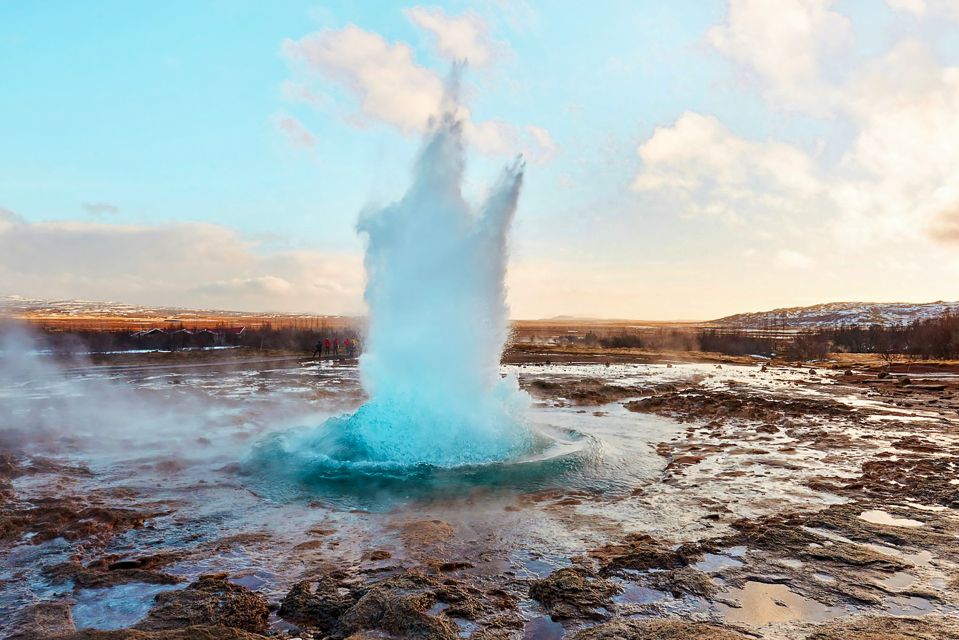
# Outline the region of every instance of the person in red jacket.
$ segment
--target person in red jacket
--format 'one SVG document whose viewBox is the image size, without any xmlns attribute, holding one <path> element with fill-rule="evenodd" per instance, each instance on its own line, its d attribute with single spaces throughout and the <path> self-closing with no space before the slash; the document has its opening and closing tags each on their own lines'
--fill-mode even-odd
<svg viewBox="0 0 959 640">
<path fill-rule="evenodd" d="M 331 352 L 331 343 L 329 338 L 325 338 L 325 351 L 328 356 Z"/>
<path fill-rule="evenodd" d="M 339 342 L 338 338 L 334 337 L 332 342 L 333 348 L 333 355 L 336 356 L 338 355 L 338 342 Z"/>
</svg>

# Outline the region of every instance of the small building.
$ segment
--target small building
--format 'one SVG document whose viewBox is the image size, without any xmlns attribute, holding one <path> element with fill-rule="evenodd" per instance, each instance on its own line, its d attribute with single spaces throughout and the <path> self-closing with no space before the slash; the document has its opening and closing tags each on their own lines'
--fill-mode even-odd
<svg viewBox="0 0 959 640">
<path fill-rule="evenodd" d="M 201 329 L 192 333 L 192 339 L 191 346 L 194 348 L 203 349 L 210 348 L 217 345 L 218 339 L 216 332 L 208 329 Z"/>
<path fill-rule="evenodd" d="M 139 331 L 132 335 L 136 349 L 168 350 L 170 347 L 170 336 L 167 331 L 159 328 Z"/>
</svg>

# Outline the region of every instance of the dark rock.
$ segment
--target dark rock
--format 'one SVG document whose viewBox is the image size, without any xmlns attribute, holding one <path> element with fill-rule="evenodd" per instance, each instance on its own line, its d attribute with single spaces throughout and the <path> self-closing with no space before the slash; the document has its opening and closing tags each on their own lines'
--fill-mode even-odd
<svg viewBox="0 0 959 640">
<path fill-rule="evenodd" d="M 160 593 L 155 597 L 153 606 L 144 620 L 135 625 L 135 629 L 150 631 L 175 629 L 204 624 L 234 628 L 255 633 L 266 633 L 268 625 L 269 610 L 266 598 L 244 587 L 228 582 L 223 574 L 201 575 L 198 580 L 182 590 Z"/>
<path fill-rule="evenodd" d="M 717 588 L 707 573 L 687 567 L 679 569 L 653 573 L 649 575 L 650 585 L 655 589 L 667 592 L 678 598 L 688 594 L 705 598 L 710 598 L 716 594 Z"/>
<path fill-rule="evenodd" d="M 589 553 L 601 562 L 601 574 L 606 575 L 613 575 L 626 570 L 673 569 L 680 568 L 689 564 L 689 560 L 683 548 L 674 550 L 664 543 L 645 534 L 629 534 L 622 544 L 611 544 Z"/>
<path fill-rule="evenodd" d="M 75 497 L 51 498 L 40 498 L 32 504 L 0 512 L 0 539 L 18 538 L 27 533 L 33 533 L 31 541 L 36 544 L 60 537 L 70 541 L 89 539 L 105 544 L 113 536 L 128 530 L 142 527 L 147 520 L 162 514 L 157 512 L 144 512 L 131 509 L 108 506 Z"/>
<path fill-rule="evenodd" d="M 106 631 L 100 630 L 85 630 L 64 636 L 59 636 L 54 640 L 267 640 L 267 636 L 253 633 L 230 627 L 210 625 L 195 625 L 179 629 L 175 629 L 155 631 L 147 631 L 132 629 L 126 629 Z"/>
<path fill-rule="evenodd" d="M 959 640 L 959 625 L 954 618 L 932 615 L 917 618 L 885 616 L 861 616 L 857 618 L 841 620 L 825 624 L 808 637 L 808 640 Z"/>
<path fill-rule="evenodd" d="M 747 640 L 748 637 L 735 631 L 711 624 L 676 620 L 654 620 L 620 619 L 579 631 L 572 636 L 569 640 Z"/>
<path fill-rule="evenodd" d="M 327 635 L 332 635 L 337 627 L 337 621 L 346 611 L 356 603 L 357 599 L 352 593 L 342 593 L 335 580 L 329 576 L 325 576 L 315 581 L 306 581 L 295 584 L 282 601 L 278 614 L 281 618 L 299 625 L 314 628 Z"/>
<path fill-rule="evenodd" d="M 695 388 L 663 393 L 624 403 L 624 407 L 631 411 L 677 417 L 682 420 L 718 420 L 731 419 L 754 420 L 770 424 L 779 424 L 793 420 L 804 420 L 811 416 L 846 416 L 853 412 L 852 408 L 833 401 L 824 401 L 820 399 L 767 397 L 759 394 L 751 395 L 744 391 L 729 391 Z"/>
<path fill-rule="evenodd" d="M 7 636 L 7 640 L 38 640 L 68 634 L 75 631 L 75 626 L 73 621 L 71 604 L 67 602 L 41 602 L 28 607 L 18 614 L 12 624 L 13 633 Z"/>
<path fill-rule="evenodd" d="M 582 567 L 567 567 L 554 572 L 544 579 L 533 581 L 530 588 L 530 596 L 543 604 L 554 620 L 579 619 L 602 619 L 607 616 L 596 609 L 612 607 L 611 598 L 622 590 L 617 585 L 596 575 Z"/>
<path fill-rule="evenodd" d="M 85 566 L 75 562 L 67 562 L 45 567 L 43 574 L 55 584 L 72 581 L 75 589 L 107 587 L 134 582 L 169 585 L 180 583 L 182 579 L 157 569 L 181 558 L 182 554 L 166 553 L 132 559 L 118 559 L 118 556 L 109 556 L 97 560 Z"/>
<path fill-rule="evenodd" d="M 435 590 L 439 585 L 435 580 L 421 574 L 411 572 L 401 576 L 390 578 L 370 586 L 366 592 L 339 620 L 341 630 L 348 634 L 378 630 L 404 638 L 423 640 L 457 640 L 459 628 L 445 617 L 432 616 L 427 612 L 438 602 Z"/>
</svg>

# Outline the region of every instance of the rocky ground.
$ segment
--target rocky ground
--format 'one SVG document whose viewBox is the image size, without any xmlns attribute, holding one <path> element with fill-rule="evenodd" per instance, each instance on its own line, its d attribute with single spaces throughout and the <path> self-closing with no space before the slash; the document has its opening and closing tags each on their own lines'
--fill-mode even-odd
<svg viewBox="0 0 959 640">
<path fill-rule="evenodd" d="M 246 482 L 232 461 L 260 433 L 249 413 L 234 413 L 228 439 L 235 445 L 200 463 L 162 453 L 121 463 L 85 456 L 80 445 L 55 447 L 26 440 L 8 424 L 0 441 L 0 614 L 7 637 L 21 639 L 354 638 L 589 640 L 605 639 L 710 640 L 757 638 L 822 640 L 959 639 L 959 379 L 940 371 L 901 372 L 724 364 L 534 363 L 512 367 L 543 420 L 581 426 L 601 443 L 597 460 L 547 486 L 491 491 L 478 487 L 464 495 L 406 501 L 387 509 L 329 504 L 324 498 L 283 504 Z M 354 372 L 315 370 L 243 375 L 263 395 L 291 382 L 315 388 L 310 403 L 359 403 Z M 206 375 L 161 383 L 176 388 L 225 389 L 225 378 Z M 253 396 L 231 397 L 229 407 L 246 407 Z M 160 383 L 134 381 L 138 389 Z"/>
</svg>

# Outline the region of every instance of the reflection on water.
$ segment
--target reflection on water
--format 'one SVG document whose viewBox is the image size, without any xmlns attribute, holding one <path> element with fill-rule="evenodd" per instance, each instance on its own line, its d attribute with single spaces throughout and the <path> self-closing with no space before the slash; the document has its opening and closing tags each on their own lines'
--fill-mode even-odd
<svg viewBox="0 0 959 640">
<path fill-rule="evenodd" d="M 752 626 L 762 626 L 772 623 L 798 620 L 809 621 L 823 621 L 843 614 L 843 609 L 828 607 L 814 600 L 798 595 L 782 584 L 770 584 L 748 581 L 742 589 L 730 589 L 726 595 L 737 602 L 741 606 L 733 607 L 723 603 L 718 605 L 723 617 L 729 622 L 746 624 Z"/>
<path fill-rule="evenodd" d="M 859 517 L 868 522 L 887 526 L 902 527 L 907 527 L 911 528 L 923 526 L 923 522 L 917 520 L 906 518 L 897 518 L 885 511 L 879 510 L 868 510 L 861 513 Z"/>
</svg>

